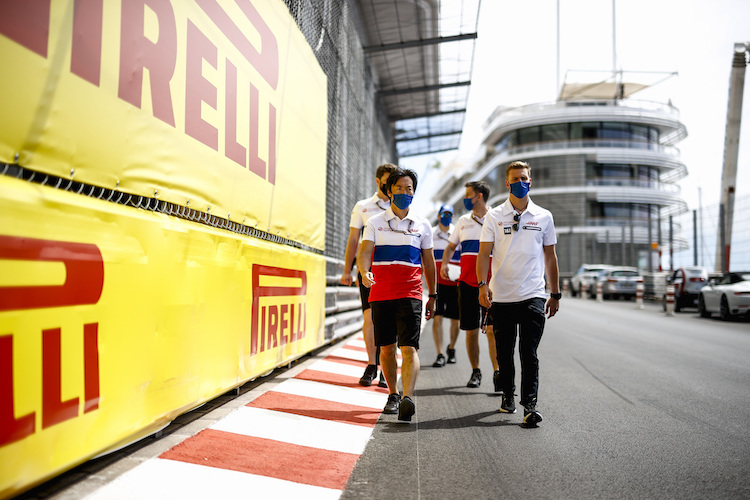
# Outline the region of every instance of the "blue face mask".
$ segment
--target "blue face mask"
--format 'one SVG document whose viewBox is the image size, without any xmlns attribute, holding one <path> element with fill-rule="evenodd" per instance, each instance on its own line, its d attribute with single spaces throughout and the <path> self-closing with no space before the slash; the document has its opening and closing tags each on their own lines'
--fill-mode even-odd
<svg viewBox="0 0 750 500">
<path fill-rule="evenodd" d="M 403 193 L 393 194 L 392 202 L 398 209 L 404 210 L 408 208 L 411 204 L 413 199 L 413 195 Z"/>
<path fill-rule="evenodd" d="M 465 209 L 469 211 L 473 210 L 474 203 L 472 200 L 472 198 L 464 198 L 463 201 L 464 205 Z"/>
<path fill-rule="evenodd" d="M 452 221 L 452 216 L 450 215 L 445 215 L 447 216 L 442 216 L 440 219 L 440 223 L 444 226 L 449 227 Z"/>
<path fill-rule="evenodd" d="M 530 189 L 530 182 L 517 181 L 518 182 L 510 184 L 510 192 L 516 197 L 520 199 L 526 197 Z"/>
</svg>

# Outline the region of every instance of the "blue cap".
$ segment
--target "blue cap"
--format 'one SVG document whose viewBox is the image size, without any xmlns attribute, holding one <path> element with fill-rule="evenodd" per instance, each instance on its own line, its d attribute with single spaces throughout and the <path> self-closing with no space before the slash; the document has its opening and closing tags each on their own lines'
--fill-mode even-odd
<svg viewBox="0 0 750 500">
<path fill-rule="evenodd" d="M 439 215 L 443 215 L 442 214 L 447 212 L 451 214 L 451 216 L 454 212 L 453 206 L 449 204 L 443 204 L 440 208 L 438 212 Z"/>
</svg>

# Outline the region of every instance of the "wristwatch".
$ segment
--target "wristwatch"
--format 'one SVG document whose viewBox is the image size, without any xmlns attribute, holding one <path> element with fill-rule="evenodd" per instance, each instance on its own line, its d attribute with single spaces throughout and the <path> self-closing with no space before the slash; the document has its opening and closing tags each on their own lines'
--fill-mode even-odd
<svg viewBox="0 0 750 500">
<path fill-rule="evenodd" d="M 488 284 L 484 281 L 480 281 L 478 284 L 478 286 L 480 289 L 483 285 L 484 286 Z"/>
<path fill-rule="evenodd" d="M 438 294 L 437 296 L 437 293 L 433 293 L 435 294 L 429 294 L 428 297 L 431 298 L 437 298 Z"/>
<path fill-rule="evenodd" d="M 551 293 L 550 296 L 552 298 L 557 299 L 555 300 L 560 300 L 562 297 L 562 293 Z"/>
</svg>

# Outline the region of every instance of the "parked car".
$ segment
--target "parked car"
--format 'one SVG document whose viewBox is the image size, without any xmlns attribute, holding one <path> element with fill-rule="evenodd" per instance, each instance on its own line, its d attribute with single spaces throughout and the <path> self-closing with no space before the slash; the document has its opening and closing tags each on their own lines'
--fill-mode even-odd
<svg viewBox="0 0 750 500">
<path fill-rule="evenodd" d="M 602 293 L 604 299 L 623 297 L 629 299 L 636 297 L 637 284 L 644 281 L 637 268 L 633 267 L 610 267 L 612 268 L 602 270 L 595 279 L 592 284 L 592 290 L 589 292 L 593 298 L 596 296 L 596 287 L 598 282 L 602 282 Z"/>
<path fill-rule="evenodd" d="M 590 292 L 592 283 L 598 274 L 603 270 L 611 268 L 612 266 L 601 264 L 583 264 L 571 278 L 571 293 L 573 297 L 581 295 L 581 291 L 584 283 Z"/>
<path fill-rule="evenodd" d="M 701 289 L 708 284 L 708 273 L 705 267 L 691 266 L 678 269 L 667 276 L 666 281 L 666 285 L 674 285 L 674 311 L 678 312 L 685 307 L 697 307 Z M 666 292 L 662 296 L 663 309 L 666 310 Z"/>
<path fill-rule="evenodd" d="M 709 280 L 709 284 L 701 289 L 698 301 L 698 308 L 701 317 L 709 317 L 714 313 L 719 313 L 723 320 L 728 320 L 735 316 L 750 315 L 750 271 L 747 272 L 731 272 L 723 274 L 721 278 Z"/>
</svg>

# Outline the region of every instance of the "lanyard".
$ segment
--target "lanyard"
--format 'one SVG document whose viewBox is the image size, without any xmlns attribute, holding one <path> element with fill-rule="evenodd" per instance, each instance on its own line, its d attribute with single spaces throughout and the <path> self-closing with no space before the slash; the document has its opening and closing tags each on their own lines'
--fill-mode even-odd
<svg viewBox="0 0 750 500">
<path fill-rule="evenodd" d="M 392 218 L 387 221 L 390 231 L 395 232 L 401 233 L 410 236 L 414 236 L 418 237 L 421 235 L 418 233 L 412 233 L 411 230 L 413 224 L 413 220 L 409 219 L 409 222 L 407 230 L 394 229 L 391 225 L 391 222 Z"/>
</svg>

